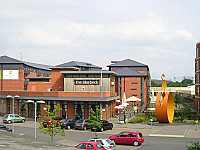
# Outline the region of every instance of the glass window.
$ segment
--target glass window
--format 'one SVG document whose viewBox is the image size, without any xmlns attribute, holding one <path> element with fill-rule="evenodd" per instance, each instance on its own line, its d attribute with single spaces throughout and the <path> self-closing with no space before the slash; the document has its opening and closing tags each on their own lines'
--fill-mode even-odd
<svg viewBox="0 0 200 150">
<path fill-rule="evenodd" d="M 97 145 L 96 143 L 96 148 L 99 149 L 103 148 L 103 146 L 102 145 L 98 143 Z"/>
<path fill-rule="evenodd" d="M 129 137 L 136 137 L 137 136 L 136 133 L 129 133 Z"/>
<path fill-rule="evenodd" d="M 199 57 L 199 50 L 200 49 L 196 48 L 196 57 Z"/>
<path fill-rule="evenodd" d="M 87 144 L 79 144 L 81 145 L 77 146 L 78 149 L 86 149 Z"/>
<path fill-rule="evenodd" d="M 122 133 L 118 136 L 121 137 L 127 137 L 128 133 L 124 132 L 126 133 Z"/>
<path fill-rule="evenodd" d="M 74 115 L 76 120 L 79 119 L 84 119 L 84 102 L 75 102 L 74 107 L 74 112 L 75 114 Z"/>
<path fill-rule="evenodd" d="M 86 74 L 81 74 L 80 76 L 81 78 L 85 78 L 86 76 Z"/>
<path fill-rule="evenodd" d="M 67 101 L 63 101 L 62 104 L 62 117 L 65 119 L 67 119 Z"/>
<path fill-rule="evenodd" d="M 89 144 L 88 145 L 88 149 L 94 149 L 93 145 Z"/>
</svg>

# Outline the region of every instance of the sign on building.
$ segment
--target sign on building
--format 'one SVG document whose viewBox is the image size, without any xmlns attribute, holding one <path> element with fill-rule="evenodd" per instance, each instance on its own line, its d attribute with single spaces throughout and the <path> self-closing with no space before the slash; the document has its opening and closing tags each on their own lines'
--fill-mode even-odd
<svg viewBox="0 0 200 150">
<path fill-rule="evenodd" d="M 74 80 L 74 84 L 77 85 L 99 85 L 99 80 Z"/>
<path fill-rule="evenodd" d="M 19 70 L 3 70 L 3 79 L 19 79 Z"/>
</svg>

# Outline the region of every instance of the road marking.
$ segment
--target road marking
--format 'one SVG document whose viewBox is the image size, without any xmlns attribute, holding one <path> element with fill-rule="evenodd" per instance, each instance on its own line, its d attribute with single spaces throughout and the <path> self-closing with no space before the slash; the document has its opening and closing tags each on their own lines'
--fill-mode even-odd
<svg viewBox="0 0 200 150">
<path fill-rule="evenodd" d="M 170 135 L 156 134 L 150 134 L 147 136 L 153 136 L 166 137 L 184 137 L 184 135 Z"/>
</svg>

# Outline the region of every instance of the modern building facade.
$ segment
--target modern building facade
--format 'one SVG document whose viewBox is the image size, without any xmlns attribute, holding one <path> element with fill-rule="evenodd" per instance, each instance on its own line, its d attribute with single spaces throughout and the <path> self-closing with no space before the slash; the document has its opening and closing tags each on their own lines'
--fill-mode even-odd
<svg viewBox="0 0 200 150">
<path fill-rule="evenodd" d="M 197 114 L 200 114 L 200 42 L 196 44 L 196 51 L 195 66 L 195 99 L 194 104 L 196 108 L 197 112 Z"/>
<path fill-rule="evenodd" d="M 58 103 L 62 109 L 58 114 L 60 116 L 64 118 L 74 118 L 78 117 L 87 119 L 90 115 L 90 108 L 95 109 L 95 106 L 99 106 L 102 111 L 102 119 L 108 119 L 114 116 L 115 111 L 114 107 L 117 100 L 121 100 L 121 96 L 125 91 L 128 97 L 134 95 L 143 100 L 137 104 L 139 106 L 144 105 L 146 108 L 148 100 L 148 80 L 150 76 L 148 66 L 136 62 L 131 60 L 127 60 L 116 63 L 109 66 L 109 70 L 102 70 L 102 68 L 92 64 L 83 62 L 73 61 L 54 66 L 50 66 L 21 61 L 7 56 L 2 56 L 0 59 L 0 63 L 1 67 L 0 72 L 1 76 L 0 77 L 0 114 L 13 113 L 13 108 L 15 113 L 19 114 L 28 118 L 34 118 L 34 103 L 27 103 L 28 100 L 38 101 L 43 100 L 45 104 L 37 104 L 37 117 L 39 114 L 43 118 L 45 115 L 45 106 L 50 104 L 52 111 Z M 127 63 L 134 63 L 136 66 L 127 66 Z M 14 96 L 12 100 L 8 95 Z M 118 65 L 125 62 L 125 65 Z M 15 98 L 16 95 L 21 96 Z M 14 98 L 14 106 L 12 104 Z M 118 69 L 115 69 L 117 65 Z"/>
</svg>

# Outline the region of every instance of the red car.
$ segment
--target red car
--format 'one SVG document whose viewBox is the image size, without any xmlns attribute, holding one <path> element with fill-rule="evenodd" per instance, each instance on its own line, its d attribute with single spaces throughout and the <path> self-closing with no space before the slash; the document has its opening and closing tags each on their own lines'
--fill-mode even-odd
<svg viewBox="0 0 200 150">
<path fill-rule="evenodd" d="M 91 142 L 87 141 L 89 142 L 83 142 L 75 146 L 76 148 L 76 149 L 91 150 L 107 150 L 98 142 Z"/>
<path fill-rule="evenodd" d="M 131 144 L 135 146 L 141 145 L 144 141 L 144 137 L 143 137 L 142 133 L 135 131 L 125 131 L 120 133 L 116 135 L 114 135 L 109 137 L 110 140 L 114 140 L 116 144 Z"/>
<path fill-rule="evenodd" d="M 57 127 L 58 125 L 58 124 L 63 118 L 62 117 L 58 117 L 52 118 L 52 116 L 49 116 L 47 117 L 48 119 L 43 120 L 43 125 L 46 129 L 47 125 L 51 125 L 52 124 L 52 120 L 55 120 L 57 123 Z"/>
</svg>

